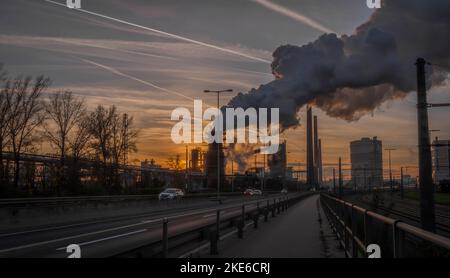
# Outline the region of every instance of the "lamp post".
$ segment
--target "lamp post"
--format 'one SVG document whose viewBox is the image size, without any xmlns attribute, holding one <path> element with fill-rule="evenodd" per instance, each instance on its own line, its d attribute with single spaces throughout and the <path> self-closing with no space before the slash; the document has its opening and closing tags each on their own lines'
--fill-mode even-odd
<svg viewBox="0 0 450 278">
<path fill-rule="evenodd" d="M 186 162 L 185 169 L 185 182 L 186 182 L 185 186 L 185 190 L 188 191 L 189 187 L 189 170 L 188 172 L 189 166 L 189 160 L 188 149 L 188 145 L 186 145 L 185 148 L 185 164 Z"/>
<path fill-rule="evenodd" d="M 339 157 L 338 172 L 339 170 L 338 176 L 339 174 L 339 199 L 342 199 L 343 195 L 343 184 L 342 167 L 342 161 L 341 157 Z"/>
<path fill-rule="evenodd" d="M 220 150 L 220 144 L 219 142 L 215 142 L 217 143 L 217 198 L 221 197 L 220 196 Z M 224 90 L 204 90 L 204 93 L 216 93 L 217 95 L 217 120 L 219 119 L 220 111 L 220 94 L 222 93 L 229 92 L 233 92 L 233 90 L 231 89 L 228 89 Z M 218 137 L 219 136 L 215 137 L 218 138 Z"/>
</svg>

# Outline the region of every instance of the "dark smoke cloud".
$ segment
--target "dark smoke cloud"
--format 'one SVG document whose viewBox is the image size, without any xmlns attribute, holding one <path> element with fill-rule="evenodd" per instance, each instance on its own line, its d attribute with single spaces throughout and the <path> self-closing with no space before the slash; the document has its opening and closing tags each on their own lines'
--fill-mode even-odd
<svg viewBox="0 0 450 278">
<path fill-rule="evenodd" d="M 244 108 L 253 107 L 279 107 L 282 130 L 299 125 L 297 113 L 302 106 L 308 103 L 313 103 L 329 115 L 351 121 L 356 120 L 380 106 L 385 101 L 403 97 L 409 92 L 415 90 L 416 78 L 414 63 L 419 56 L 437 64 L 450 64 L 450 0 L 385 0 L 382 8 L 375 11 L 369 21 L 358 27 L 352 35 L 339 37 L 334 34 L 325 34 L 315 41 L 300 47 L 291 45 L 280 46 L 273 54 L 272 72 L 277 79 L 247 93 L 241 93 L 231 100 L 227 106 Z M 441 84 L 447 74 L 428 67 L 429 80 L 435 85 Z"/>
<path fill-rule="evenodd" d="M 317 96 L 314 100 L 313 104 L 323 110 L 330 116 L 336 118 L 341 118 L 350 122 L 358 120 L 363 116 L 369 113 L 372 113 L 374 109 L 386 101 L 404 97 L 408 94 L 401 91 L 395 90 L 393 86 L 385 84 L 366 88 L 362 90 L 358 89 L 347 88 L 339 89 L 330 94 Z"/>
</svg>

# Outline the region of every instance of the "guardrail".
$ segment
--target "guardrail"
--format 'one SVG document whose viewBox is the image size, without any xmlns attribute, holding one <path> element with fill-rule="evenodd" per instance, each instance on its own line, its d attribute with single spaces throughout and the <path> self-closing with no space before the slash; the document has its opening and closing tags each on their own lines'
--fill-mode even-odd
<svg viewBox="0 0 450 278">
<path fill-rule="evenodd" d="M 367 247 L 372 244 L 377 244 L 381 250 L 381 256 L 385 258 L 426 257 L 450 257 L 450 239 L 421 229 L 398 220 L 386 217 L 331 196 L 327 194 L 321 194 L 321 204 L 338 238 L 348 257 L 367 257 Z"/>
<path fill-rule="evenodd" d="M 0 207 L 14 206 L 29 205 L 37 205 L 60 204 L 66 204 L 84 202 L 111 202 L 124 201 L 147 200 L 157 200 L 159 195 L 160 194 L 153 194 L 149 195 L 118 195 L 96 196 L 63 197 L 23 198 L 8 198 L 0 199 Z M 180 199 L 188 199 L 195 198 L 216 197 L 218 193 L 194 193 L 192 194 L 187 194 Z M 222 196 L 243 196 L 243 192 L 224 192 L 219 194 Z M 279 193 L 278 191 L 266 191 L 265 194 L 272 194 Z"/>
<path fill-rule="evenodd" d="M 256 200 L 242 204 L 230 206 L 219 209 L 211 209 L 196 213 L 187 214 L 180 216 L 169 217 L 160 219 L 155 225 L 160 225 L 162 232 L 160 239 L 146 245 L 112 255 L 116 257 L 190 257 L 198 251 L 208 248 L 211 255 L 215 255 L 219 253 L 219 242 L 224 239 L 232 235 L 237 235 L 240 239 L 244 238 L 244 232 L 249 225 L 258 230 L 260 218 L 265 222 L 288 209 L 292 204 L 316 193 L 306 193 L 298 193 L 288 196 L 280 196 Z M 191 227 L 185 230 L 177 231 L 171 231 L 171 224 L 186 218 L 206 213 L 214 214 L 216 216 L 212 220 L 205 224 Z M 225 211 L 234 210 L 234 213 L 221 214 Z"/>
</svg>

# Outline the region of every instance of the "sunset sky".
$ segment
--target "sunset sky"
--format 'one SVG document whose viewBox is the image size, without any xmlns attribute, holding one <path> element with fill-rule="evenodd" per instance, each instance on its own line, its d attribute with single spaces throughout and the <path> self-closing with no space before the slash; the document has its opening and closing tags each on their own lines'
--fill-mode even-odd
<svg viewBox="0 0 450 278">
<path fill-rule="evenodd" d="M 174 122 L 170 118 L 172 110 L 178 107 L 192 108 L 194 99 L 202 99 L 210 105 L 215 105 L 215 97 L 201 93 L 205 89 L 232 89 L 236 92 L 246 92 L 273 79 L 270 68 L 271 54 L 277 47 L 284 44 L 303 45 L 315 39 L 328 30 L 341 34 L 351 34 L 357 26 L 366 21 L 373 11 L 367 8 L 365 0 L 150 0 L 82 0 L 82 9 L 185 38 L 183 39 L 73 10 L 44 0 L 2 0 L 0 20 L 0 61 L 10 75 L 47 75 L 53 80 L 49 91 L 70 90 L 85 99 L 91 109 L 99 104 L 116 105 L 121 112 L 126 112 L 135 117 L 137 127 L 141 129 L 138 154 L 132 156 L 136 159 L 153 159 L 164 165 L 170 155 L 180 154 L 184 158 L 184 145 L 175 145 L 169 137 Z M 393 153 L 393 165 L 398 171 L 400 166 L 412 166 L 417 165 L 416 96 L 413 91 L 406 98 L 385 103 L 377 110 L 356 122 L 330 118 L 318 109 L 313 110 L 319 116 L 319 131 L 323 146 L 324 164 L 336 163 L 341 155 L 345 163 L 349 162 L 349 142 L 364 137 L 378 136 L 384 146 L 399 149 Z M 303 163 L 305 159 L 305 127 L 301 126 L 283 133 L 283 138 L 287 139 L 288 159 L 290 163 Z M 445 139 L 450 139 L 449 113 L 447 108 L 430 109 L 430 129 L 442 130 L 432 135 Z M 429 102 L 450 102 L 449 82 L 446 86 L 432 89 L 429 93 Z M 221 103 L 226 104 L 233 94 L 222 97 Z M 298 115 L 303 117 L 307 111 L 303 108 Z M 325 175 L 330 175 L 330 169 L 325 167 Z M 387 167 L 387 153 L 383 154 Z M 412 168 L 408 173 L 417 175 Z M 66 0 L 54 0 L 64 4 Z"/>
</svg>

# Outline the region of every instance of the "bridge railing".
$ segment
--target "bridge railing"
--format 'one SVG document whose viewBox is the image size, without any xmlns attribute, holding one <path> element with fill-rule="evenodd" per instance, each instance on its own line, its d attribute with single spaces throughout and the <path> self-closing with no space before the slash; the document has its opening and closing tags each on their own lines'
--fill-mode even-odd
<svg viewBox="0 0 450 278">
<path fill-rule="evenodd" d="M 183 258 L 188 257 L 195 256 L 196 253 L 209 248 L 210 255 L 215 255 L 219 253 L 219 242 L 224 239 L 230 236 L 235 235 L 242 239 L 245 231 L 247 227 L 251 226 L 255 229 L 258 228 L 260 221 L 268 222 L 269 218 L 275 217 L 279 214 L 288 209 L 294 203 L 314 194 L 313 192 L 304 192 L 285 195 L 281 194 L 277 196 L 249 201 L 236 205 L 232 205 L 218 209 L 212 209 L 159 219 L 159 220 L 153 224 L 161 226 L 162 236 L 152 242 L 147 242 L 146 246 L 139 246 L 118 252 L 112 257 L 179 257 Z M 198 216 L 212 214 L 207 222 L 200 223 L 197 225 L 191 225 L 185 229 L 173 228 L 177 224 L 198 215 Z M 226 210 L 227 214 L 223 214 Z"/>
<path fill-rule="evenodd" d="M 327 194 L 321 194 L 321 204 L 336 234 L 348 257 L 368 257 L 367 249 L 370 245 L 375 244 L 379 246 L 381 250 L 381 257 L 388 258 L 419 257 L 450 257 L 450 239 L 424 230 L 395 219 L 390 218 L 373 212 L 337 198 L 331 196 Z"/>
</svg>

